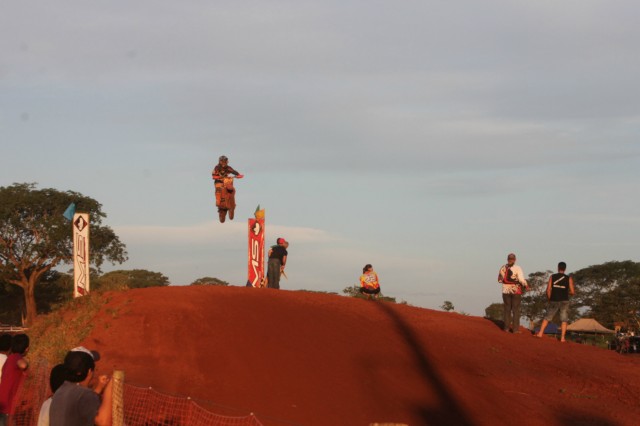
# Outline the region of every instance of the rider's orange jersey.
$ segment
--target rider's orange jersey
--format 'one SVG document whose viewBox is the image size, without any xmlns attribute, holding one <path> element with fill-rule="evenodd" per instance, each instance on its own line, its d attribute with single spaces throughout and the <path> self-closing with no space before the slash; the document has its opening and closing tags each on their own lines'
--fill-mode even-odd
<svg viewBox="0 0 640 426">
<path fill-rule="evenodd" d="M 360 281 L 361 287 L 374 288 L 379 288 L 378 276 L 377 275 L 374 271 L 370 271 L 370 272 L 362 274 L 360 278 Z"/>
</svg>

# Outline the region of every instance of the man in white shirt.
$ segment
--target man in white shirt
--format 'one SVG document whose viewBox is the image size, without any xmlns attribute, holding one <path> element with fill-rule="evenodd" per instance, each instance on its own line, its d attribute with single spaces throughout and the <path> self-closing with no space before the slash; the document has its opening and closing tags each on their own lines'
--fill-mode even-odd
<svg viewBox="0 0 640 426">
<path fill-rule="evenodd" d="M 519 265 L 515 265 L 516 257 L 515 253 L 509 253 L 507 260 L 507 264 L 500 268 L 498 276 L 498 282 L 502 284 L 503 312 L 503 319 L 504 323 L 503 328 L 505 332 L 521 333 L 519 329 L 520 327 L 520 309 L 522 293 L 529 287 L 527 282 L 524 277 L 524 273 Z"/>
</svg>

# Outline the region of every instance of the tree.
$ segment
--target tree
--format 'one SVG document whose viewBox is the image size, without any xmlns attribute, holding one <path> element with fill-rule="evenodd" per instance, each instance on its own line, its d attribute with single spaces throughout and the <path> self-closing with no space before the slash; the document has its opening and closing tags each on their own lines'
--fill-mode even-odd
<svg viewBox="0 0 640 426">
<path fill-rule="evenodd" d="M 485 317 L 490 319 L 494 321 L 503 321 L 503 303 L 492 303 L 491 305 L 486 308 L 485 309 Z"/>
<path fill-rule="evenodd" d="M 552 272 L 548 270 L 543 272 L 536 272 L 529 274 L 527 281 L 529 285 L 529 290 L 524 293 L 521 300 L 521 312 L 522 316 L 527 318 L 530 322 L 534 324 L 539 321 L 541 321 L 545 313 L 545 309 L 548 301 L 546 293 L 547 284 Z"/>
<path fill-rule="evenodd" d="M 189 285 L 212 285 L 223 286 L 227 286 L 230 284 L 229 283 L 220 279 L 212 277 L 203 277 L 196 280 Z"/>
<path fill-rule="evenodd" d="M 35 294 L 37 310 L 40 314 L 49 312 L 57 306 L 73 298 L 73 294 L 74 280 L 73 273 L 62 273 L 55 270 L 51 270 L 44 274 L 40 282 L 36 289 Z"/>
<path fill-rule="evenodd" d="M 143 288 L 159 286 L 169 286 L 169 279 L 160 272 L 155 272 L 139 269 L 132 270 L 118 270 L 106 273 L 98 279 L 96 288 L 103 290 L 122 290 L 138 288 Z"/>
<path fill-rule="evenodd" d="M 448 301 L 446 301 L 439 307 L 445 311 L 449 312 L 455 309 L 455 308 L 452 302 Z"/>
<path fill-rule="evenodd" d="M 0 323 L 19 324 L 24 310 L 24 297 L 20 288 L 0 280 Z"/>
<path fill-rule="evenodd" d="M 91 225 L 90 252 L 90 263 L 99 269 L 105 260 L 114 263 L 121 263 L 127 260 L 126 248 L 111 228 L 101 224 L 106 215 L 102 210 L 102 205 L 95 200 L 76 192 L 70 191 L 63 192 L 55 189 L 36 189 L 34 183 L 22 183 L 0 188 L 0 278 L 8 283 L 23 288 L 26 314 L 25 325 L 31 325 L 37 314 L 35 295 L 35 289 L 45 274 L 59 265 L 72 263 L 73 246 L 71 225 L 62 215 L 69 204 L 75 202 L 78 211 L 89 213 Z"/>
<path fill-rule="evenodd" d="M 593 265 L 575 272 L 573 276 L 576 289 L 575 304 L 584 310 L 584 316 L 593 317 L 607 327 L 613 328 L 615 322 L 624 322 L 626 328 L 637 329 L 640 325 L 640 263 L 628 261 L 612 261 L 599 265 Z"/>
<path fill-rule="evenodd" d="M 367 297 L 360 292 L 360 285 L 356 284 L 356 285 L 345 287 L 342 292 L 346 295 L 350 297 L 361 298 L 366 299 Z M 390 297 L 384 296 L 381 291 L 379 294 L 379 300 L 381 300 L 396 303 L 396 299 L 394 297 Z"/>
<path fill-rule="evenodd" d="M 350 297 L 363 297 L 360 291 L 360 286 L 358 285 L 352 285 L 354 286 L 349 286 L 344 288 L 342 293 Z"/>
</svg>

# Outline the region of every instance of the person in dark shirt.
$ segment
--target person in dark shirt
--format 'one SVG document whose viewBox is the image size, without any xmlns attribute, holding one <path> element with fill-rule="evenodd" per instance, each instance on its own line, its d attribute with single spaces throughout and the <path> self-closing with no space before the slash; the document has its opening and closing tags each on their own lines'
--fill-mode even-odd
<svg viewBox="0 0 640 426">
<path fill-rule="evenodd" d="M 269 288 L 279 289 L 280 276 L 284 273 L 288 253 L 287 249 L 290 244 L 283 238 L 277 238 L 277 245 L 272 246 L 268 254 L 267 286 Z"/>
<path fill-rule="evenodd" d="M 101 380 L 99 393 L 90 388 L 94 378 L 95 366 L 94 355 L 85 349 L 77 348 L 68 352 L 64 359 L 65 381 L 54 393 L 50 407 L 49 418 L 51 426 L 107 426 L 112 424 L 112 381 L 105 376 Z"/>
<path fill-rule="evenodd" d="M 566 266 L 565 262 L 558 263 L 558 273 L 551 275 L 548 282 L 546 292 L 549 303 L 548 302 L 547 310 L 539 331 L 535 337 L 542 337 L 545 329 L 550 321 L 552 321 L 556 313 L 560 310 L 561 330 L 561 342 L 565 342 L 565 338 L 568 320 L 569 296 L 573 296 L 575 293 L 573 278 L 565 274 Z"/>
</svg>

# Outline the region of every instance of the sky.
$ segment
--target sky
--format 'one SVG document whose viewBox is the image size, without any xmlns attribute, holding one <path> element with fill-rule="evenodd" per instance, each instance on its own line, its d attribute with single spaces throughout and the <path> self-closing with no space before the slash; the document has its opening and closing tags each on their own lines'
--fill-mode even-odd
<svg viewBox="0 0 640 426">
<path fill-rule="evenodd" d="M 65 0 L 0 0 L 0 186 L 33 181 L 40 187 L 76 191 L 100 201 L 106 220 L 126 246 L 130 259 L 122 265 L 107 265 L 103 270 L 144 269 L 164 273 L 173 285 L 185 285 L 208 275 L 242 286 L 247 280 L 247 222 L 258 205 L 266 209 L 267 245 L 284 236 L 290 243 L 284 289 L 338 292 L 357 283 L 364 265 L 371 262 L 378 273 L 383 294 L 422 308 L 438 309 L 447 300 L 460 312 L 483 316 L 486 306 L 502 301 L 496 273 L 512 251 L 526 274 L 554 269 L 559 261 L 567 262 L 569 272 L 613 260 L 638 260 L 640 198 L 636 195 L 640 173 L 639 1 L 575 0 L 341 1 Z M 230 157 L 230 165 L 246 176 L 236 182 L 238 205 L 234 222 L 218 223 L 211 172 L 221 154 Z"/>
</svg>

